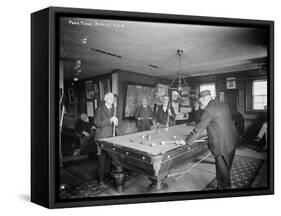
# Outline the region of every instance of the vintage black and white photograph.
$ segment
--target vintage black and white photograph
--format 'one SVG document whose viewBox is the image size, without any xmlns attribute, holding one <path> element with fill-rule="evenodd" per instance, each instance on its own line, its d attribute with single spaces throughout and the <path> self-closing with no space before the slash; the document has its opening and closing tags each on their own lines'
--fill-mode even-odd
<svg viewBox="0 0 281 216">
<path fill-rule="evenodd" d="M 269 172 L 268 114 L 269 82 L 268 60 L 269 40 L 267 29 L 261 27 L 191 24 L 88 18 L 60 16 L 59 21 L 59 45 L 60 87 L 63 97 L 68 96 L 69 100 L 60 100 L 60 134 L 59 163 L 58 194 L 59 200 L 70 200 L 78 198 L 90 198 L 115 196 L 186 192 L 215 191 L 268 188 L 269 184 L 268 178 Z"/>
</svg>

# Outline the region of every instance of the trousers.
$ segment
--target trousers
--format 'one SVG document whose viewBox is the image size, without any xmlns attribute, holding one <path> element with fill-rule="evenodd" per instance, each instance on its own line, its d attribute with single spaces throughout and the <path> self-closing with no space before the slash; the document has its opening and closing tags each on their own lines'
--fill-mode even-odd
<svg viewBox="0 0 281 216">
<path fill-rule="evenodd" d="M 140 120 L 137 127 L 138 127 L 138 131 L 146 131 L 151 129 L 151 120 L 145 119 L 144 120 Z"/>
<path fill-rule="evenodd" d="M 102 182 L 107 178 L 111 179 L 111 167 L 112 169 L 111 159 L 109 155 L 103 150 L 102 150 L 98 156 L 98 181 L 101 182 Z"/>
<path fill-rule="evenodd" d="M 231 177 L 230 172 L 232 165 L 235 153 L 235 149 L 229 153 L 228 154 L 215 157 L 216 166 L 216 170 L 217 188 L 219 190 L 226 189 L 230 189 L 231 187 Z"/>
</svg>

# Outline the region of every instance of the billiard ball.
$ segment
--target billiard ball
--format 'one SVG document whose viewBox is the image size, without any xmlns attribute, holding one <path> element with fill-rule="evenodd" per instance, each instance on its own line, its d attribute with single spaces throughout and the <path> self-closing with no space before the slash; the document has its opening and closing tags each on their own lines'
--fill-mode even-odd
<svg viewBox="0 0 281 216">
<path fill-rule="evenodd" d="M 145 135 L 141 135 L 141 138 L 145 138 Z"/>
<path fill-rule="evenodd" d="M 183 145 L 185 145 L 186 144 L 185 140 L 180 140 L 180 144 Z"/>
<path fill-rule="evenodd" d="M 60 186 L 60 190 L 62 190 L 66 189 L 66 185 L 65 184 L 61 184 Z"/>
<path fill-rule="evenodd" d="M 161 145 L 165 146 L 164 145 L 166 144 L 165 141 L 161 141 Z"/>
</svg>

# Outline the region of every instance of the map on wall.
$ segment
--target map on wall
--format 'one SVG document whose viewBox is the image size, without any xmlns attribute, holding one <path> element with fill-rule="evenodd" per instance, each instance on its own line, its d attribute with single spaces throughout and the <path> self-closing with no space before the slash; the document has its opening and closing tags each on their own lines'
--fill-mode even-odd
<svg viewBox="0 0 281 216">
<path fill-rule="evenodd" d="M 125 107 L 125 117 L 134 117 L 135 111 L 137 107 L 141 105 L 142 98 L 144 97 L 147 99 L 149 107 L 150 106 L 152 110 L 155 102 L 156 88 L 152 86 L 148 86 L 140 84 L 134 84 L 128 83 L 127 86 L 126 98 Z"/>
</svg>

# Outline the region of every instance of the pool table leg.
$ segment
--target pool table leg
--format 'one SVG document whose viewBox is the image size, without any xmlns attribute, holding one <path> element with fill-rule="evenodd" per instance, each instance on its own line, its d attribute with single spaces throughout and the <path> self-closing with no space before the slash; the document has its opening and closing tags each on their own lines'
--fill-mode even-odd
<svg viewBox="0 0 281 216">
<path fill-rule="evenodd" d="M 117 192 L 119 193 L 123 192 L 124 188 L 124 184 L 126 175 L 125 174 L 122 167 L 120 166 L 116 166 L 116 167 L 112 172 L 111 174 L 113 178 L 114 184 L 116 187 Z"/>
<path fill-rule="evenodd" d="M 152 164 L 154 172 L 154 176 L 149 177 L 150 181 L 152 182 L 148 187 L 148 191 L 151 192 L 163 192 L 167 190 L 168 189 L 168 185 L 161 180 L 164 178 L 160 178 L 160 171 L 162 160 L 162 155 L 160 155 L 152 157 Z"/>
<path fill-rule="evenodd" d="M 155 192 L 163 192 L 167 191 L 168 187 L 168 185 L 158 178 L 156 177 L 157 178 L 153 177 L 149 177 L 149 178 L 151 182 L 151 183 L 148 187 L 148 189 L 147 187 L 148 192 L 152 193 Z"/>
</svg>

